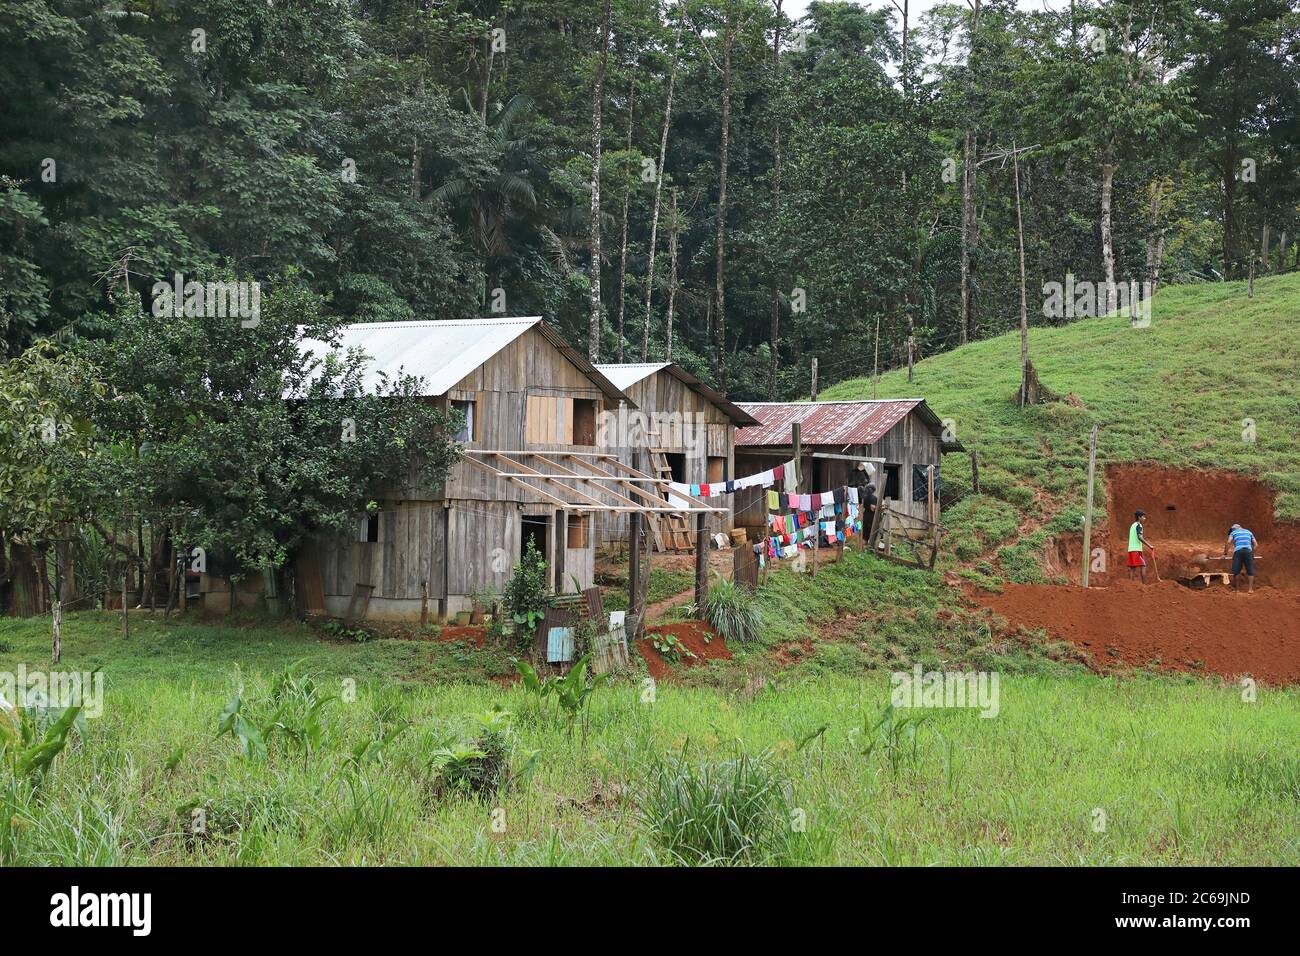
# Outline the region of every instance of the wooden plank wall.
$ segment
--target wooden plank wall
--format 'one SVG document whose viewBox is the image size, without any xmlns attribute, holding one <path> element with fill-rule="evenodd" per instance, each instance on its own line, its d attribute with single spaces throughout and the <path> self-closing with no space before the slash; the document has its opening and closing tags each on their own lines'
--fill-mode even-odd
<svg viewBox="0 0 1300 956">
<path fill-rule="evenodd" d="M 444 556 L 445 514 L 441 503 L 381 501 L 379 542 L 359 542 L 356 534 L 318 537 L 317 542 L 323 595 L 350 597 L 356 584 L 374 584 L 376 598 L 418 600 L 422 597 L 421 582 L 427 580 L 431 599 L 442 597 Z"/>
<path fill-rule="evenodd" d="M 656 441 L 665 452 L 686 455 L 684 482 L 697 484 L 709 481 L 709 457 L 725 459 L 724 478 L 735 478 L 734 426 L 728 416 L 705 398 L 666 371 L 661 370 L 632 385 L 625 391 L 641 412 L 655 422 L 653 416 L 677 413 L 681 418 L 668 418 L 658 425 L 660 432 L 658 439 L 645 438 L 646 442 Z M 616 454 L 619 460 L 632 467 L 654 474 L 643 445 L 633 447 L 620 441 L 609 444 L 602 449 Z M 597 535 L 602 542 L 625 539 L 627 520 L 625 515 L 600 515 L 597 524 Z M 732 517 L 729 513 L 725 518 L 709 516 L 708 525 L 711 532 L 731 529 Z M 715 500 L 721 506 L 728 506 L 731 501 L 726 497 Z"/>
</svg>

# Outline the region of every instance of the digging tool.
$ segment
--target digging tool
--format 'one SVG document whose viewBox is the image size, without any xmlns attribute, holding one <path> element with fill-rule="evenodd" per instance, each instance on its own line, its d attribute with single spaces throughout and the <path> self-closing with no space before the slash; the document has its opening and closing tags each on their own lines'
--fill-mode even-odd
<svg viewBox="0 0 1300 956">
<path fill-rule="evenodd" d="M 1151 552 L 1152 565 L 1154 570 L 1157 582 L 1161 581 L 1158 569 L 1158 565 L 1154 548 Z"/>
</svg>

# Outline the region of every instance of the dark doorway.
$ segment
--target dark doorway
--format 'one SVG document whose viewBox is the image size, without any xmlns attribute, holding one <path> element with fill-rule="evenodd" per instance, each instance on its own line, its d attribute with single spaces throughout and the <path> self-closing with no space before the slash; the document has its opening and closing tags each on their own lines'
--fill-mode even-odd
<svg viewBox="0 0 1300 956">
<path fill-rule="evenodd" d="M 684 453 L 665 453 L 664 456 L 672 472 L 672 480 L 679 483 L 687 483 L 686 472 L 686 457 Z"/>
<path fill-rule="evenodd" d="M 901 467 L 898 465 L 886 464 L 885 469 L 886 477 L 884 494 L 882 500 L 886 498 L 892 500 L 896 501 L 900 500 L 900 473 Z"/>
<path fill-rule="evenodd" d="M 539 553 L 550 563 L 549 549 L 549 529 L 550 519 L 546 516 L 537 516 L 523 515 L 521 519 L 520 552 L 521 561 L 526 552 L 528 543 L 531 540 Z"/>
</svg>

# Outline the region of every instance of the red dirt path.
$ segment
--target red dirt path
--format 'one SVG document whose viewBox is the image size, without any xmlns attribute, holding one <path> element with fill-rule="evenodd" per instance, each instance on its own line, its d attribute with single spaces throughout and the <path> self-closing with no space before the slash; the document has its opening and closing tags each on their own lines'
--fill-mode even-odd
<svg viewBox="0 0 1300 956">
<path fill-rule="evenodd" d="M 974 590 L 972 600 L 1015 623 L 1034 629 L 1045 628 L 1054 637 L 1078 644 L 1091 654 L 1100 669 L 1119 661 L 1132 666 L 1147 666 L 1158 661 L 1161 668 L 1199 673 L 1213 672 L 1231 678 L 1247 675 L 1268 684 L 1300 684 L 1300 592 L 1258 587 L 1253 595 L 1220 590 L 1194 591 L 1172 581 L 1146 585 L 1122 582 L 1086 590 L 1071 586 L 1007 584 L 1002 594 Z"/>
</svg>

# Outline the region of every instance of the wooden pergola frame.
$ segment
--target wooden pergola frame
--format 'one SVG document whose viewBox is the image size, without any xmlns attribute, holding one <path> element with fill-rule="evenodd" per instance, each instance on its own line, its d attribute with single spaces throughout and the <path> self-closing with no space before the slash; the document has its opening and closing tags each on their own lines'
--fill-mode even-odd
<svg viewBox="0 0 1300 956">
<path fill-rule="evenodd" d="M 463 449 L 462 461 L 525 490 L 563 512 L 628 514 L 629 561 L 629 641 L 639 637 L 644 627 L 644 612 L 639 595 L 642 576 L 640 543 L 642 515 L 695 514 L 695 586 L 697 606 L 704 601 L 708 553 L 705 519 L 708 514 L 726 515 L 728 508 L 711 506 L 700 498 L 672 488 L 670 481 L 642 473 L 607 453 L 481 449 Z"/>
<path fill-rule="evenodd" d="M 668 480 L 648 475 L 621 462 L 613 454 L 593 453 L 464 449 L 463 460 L 499 478 L 520 486 L 562 509 L 584 513 L 697 514 L 725 514 L 728 508 L 710 506 L 702 499 L 672 488 Z M 539 459 L 545 470 L 532 467 L 521 459 Z M 564 465 L 563 460 L 582 466 L 587 472 L 576 471 Z M 688 504 L 682 506 L 670 504 L 667 495 Z M 579 485 L 595 490 L 605 500 L 582 489 Z M 642 503 L 615 489 L 621 489 L 639 497 Z M 489 459 L 499 462 L 504 468 L 492 464 Z"/>
</svg>

